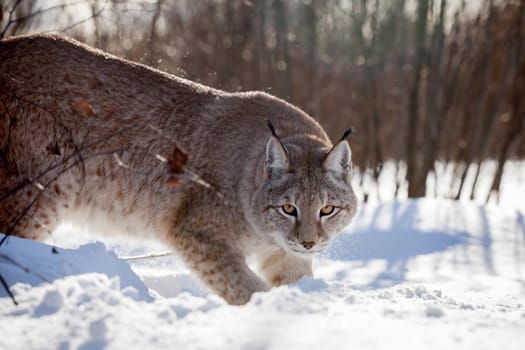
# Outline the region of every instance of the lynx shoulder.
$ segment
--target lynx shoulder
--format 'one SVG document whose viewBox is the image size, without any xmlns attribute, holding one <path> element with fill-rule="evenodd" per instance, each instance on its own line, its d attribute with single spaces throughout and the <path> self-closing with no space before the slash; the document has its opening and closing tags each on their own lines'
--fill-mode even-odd
<svg viewBox="0 0 525 350">
<path fill-rule="evenodd" d="M 311 257 L 326 248 L 332 237 L 349 224 L 356 211 L 356 200 L 350 184 L 351 150 L 344 139 L 333 145 L 320 125 L 302 111 L 281 100 L 261 92 L 228 93 L 197 84 L 105 53 L 61 36 L 41 35 L 7 39 L 0 42 L 0 232 L 35 239 L 46 239 L 59 223 L 65 220 L 88 227 L 91 231 L 123 232 L 136 237 L 155 237 L 167 241 L 206 284 L 230 303 L 245 304 L 254 292 L 267 290 L 270 286 L 295 282 L 304 275 L 312 275 Z M 177 145 L 189 156 L 178 186 L 168 186 L 171 174 L 166 169 L 166 162 Z M 259 274 L 252 271 L 244 262 L 247 255 L 255 255 L 259 263 Z"/>
</svg>

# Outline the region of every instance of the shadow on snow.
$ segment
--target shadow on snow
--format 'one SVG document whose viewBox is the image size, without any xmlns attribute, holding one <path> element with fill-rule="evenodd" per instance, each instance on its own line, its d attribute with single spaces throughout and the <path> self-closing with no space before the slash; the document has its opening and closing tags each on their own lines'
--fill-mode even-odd
<svg viewBox="0 0 525 350">
<path fill-rule="evenodd" d="M 454 231 L 450 233 L 439 230 L 422 230 L 417 227 L 421 217 L 418 208 L 419 201 L 415 200 L 405 205 L 394 203 L 390 205 L 381 205 L 376 207 L 368 227 L 338 236 L 325 256 L 330 259 L 348 261 L 361 261 L 363 265 L 373 260 L 385 260 L 387 264 L 385 269 L 368 285 L 373 288 L 389 287 L 404 281 L 409 260 L 421 255 L 445 251 L 452 247 L 466 245 L 471 237 L 470 233 Z M 482 237 L 485 261 L 488 268 L 492 268 L 492 259 L 490 250 L 491 240 L 486 217 L 483 221 L 483 233 Z M 387 229 L 380 227 L 380 218 L 385 218 L 385 214 L 390 216 L 391 222 Z M 483 217 L 486 213 L 480 213 Z M 360 216 L 364 215 L 361 211 Z"/>
</svg>

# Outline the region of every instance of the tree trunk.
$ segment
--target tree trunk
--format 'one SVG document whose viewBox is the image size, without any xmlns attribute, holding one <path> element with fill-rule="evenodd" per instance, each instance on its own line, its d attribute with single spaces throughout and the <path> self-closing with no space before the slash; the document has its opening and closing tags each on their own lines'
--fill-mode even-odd
<svg viewBox="0 0 525 350">
<path fill-rule="evenodd" d="M 255 77 L 256 80 L 255 85 L 257 89 L 263 89 L 266 84 L 265 76 L 267 72 L 266 55 L 266 39 L 265 35 L 266 17 L 266 0 L 256 0 L 255 3 L 256 9 L 255 13 L 256 19 L 255 28 L 256 26 L 256 47 L 255 68 L 256 72 Z"/>
<path fill-rule="evenodd" d="M 478 100 L 485 101 L 481 121 L 482 126 L 480 132 L 475 148 L 478 152 L 478 165 L 472 185 L 470 196 L 471 200 L 473 200 L 477 191 L 478 181 L 482 163 L 485 158 L 487 152 L 487 148 L 489 144 L 487 141 L 493 129 L 494 124 L 498 122 L 498 113 L 502 101 L 504 101 L 504 94 L 509 83 L 513 78 L 512 73 L 512 69 L 508 69 L 502 80 L 497 84 L 498 88 L 494 91 L 489 91 L 489 88 L 485 89 L 485 94 Z M 487 53 L 492 55 L 493 47 L 493 41 L 492 24 L 494 16 L 494 11 L 493 0 L 489 1 L 489 14 L 487 20 L 486 32 L 487 44 Z M 492 64 L 490 68 L 486 70 L 485 81 L 488 83 L 493 70 Z M 508 54 L 506 67 L 512 67 L 512 57 Z"/>
<path fill-rule="evenodd" d="M 158 62 L 157 44 L 158 40 L 157 25 L 161 13 L 164 0 L 157 0 L 154 13 L 152 19 L 151 23 L 149 39 L 148 48 L 148 52 L 149 56 L 148 63 L 151 66 L 156 67 Z"/>
<path fill-rule="evenodd" d="M 292 62 L 291 61 L 288 43 L 288 27 L 285 3 L 281 0 L 274 0 L 273 4 L 275 13 L 277 47 L 276 48 L 276 54 L 277 70 L 283 72 L 284 72 L 284 79 L 280 80 L 285 82 L 277 84 L 284 88 L 279 88 L 281 97 L 282 97 L 289 101 L 293 100 Z"/>
<path fill-rule="evenodd" d="M 306 31 L 306 38 L 307 46 L 306 61 L 308 65 L 308 69 L 309 75 L 306 79 L 308 86 L 308 112 L 312 114 L 315 118 L 320 115 L 319 83 L 317 57 L 317 48 L 318 44 L 317 25 L 318 20 L 316 11 L 318 4 L 316 0 L 312 0 L 311 2 L 304 2 L 304 11 Z"/>
<path fill-rule="evenodd" d="M 419 135 L 418 131 L 419 127 L 418 123 L 419 117 L 419 97 L 421 74 L 424 65 L 425 55 L 425 43 L 427 23 L 429 4 L 429 0 L 419 0 L 417 6 L 417 17 L 415 31 L 415 37 L 416 53 L 414 69 L 414 75 L 412 84 L 410 88 L 409 96 L 408 115 L 408 134 L 406 147 L 407 161 L 408 197 L 423 197 L 425 194 L 425 186 L 418 181 L 419 171 L 420 171 Z"/>
<path fill-rule="evenodd" d="M 524 45 L 525 31 L 525 0 L 520 0 L 519 12 L 516 29 L 515 71 L 513 85 L 512 110 L 511 117 L 507 127 L 508 132 L 501 150 L 498 156 L 497 170 L 488 195 L 486 201 L 488 202 L 491 195 L 500 193 L 501 187 L 501 183 L 504 165 L 508 157 L 510 148 L 517 140 L 524 127 L 525 117 L 525 86 L 525 49 Z"/>
<path fill-rule="evenodd" d="M 425 141 L 422 148 L 423 152 L 423 157 L 421 169 L 417 177 L 417 187 L 423 192 L 422 188 L 426 188 L 426 181 L 427 177 L 434 168 L 435 162 L 438 156 L 438 143 L 442 132 L 444 116 L 438 112 L 443 100 L 443 67 L 442 62 L 445 33 L 445 17 L 447 5 L 447 0 L 441 0 L 438 21 L 434 28 L 432 36 L 432 45 L 430 54 L 429 71 L 426 87 L 427 101 L 425 124 L 423 129 L 425 134 Z"/>
</svg>

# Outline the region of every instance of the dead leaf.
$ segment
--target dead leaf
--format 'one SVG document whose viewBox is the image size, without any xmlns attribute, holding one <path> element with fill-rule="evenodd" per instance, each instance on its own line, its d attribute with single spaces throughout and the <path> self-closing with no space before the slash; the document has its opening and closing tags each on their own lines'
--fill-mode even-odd
<svg viewBox="0 0 525 350">
<path fill-rule="evenodd" d="M 168 157 L 167 161 L 167 165 L 170 176 L 166 182 L 166 186 L 177 186 L 181 185 L 181 181 L 173 174 L 180 174 L 184 173 L 184 167 L 188 161 L 188 157 L 187 153 L 180 148 L 176 145 L 175 145 L 171 153 Z"/>
<path fill-rule="evenodd" d="M 176 177 L 172 176 L 164 183 L 168 186 L 178 186 L 182 183 Z"/>
<path fill-rule="evenodd" d="M 97 167 L 96 174 L 99 177 L 103 177 L 105 173 L 104 169 L 102 165 L 100 165 Z"/>
<path fill-rule="evenodd" d="M 86 100 L 84 99 L 78 102 L 77 103 L 77 107 L 86 115 L 84 116 L 90 117 L 96 115 L 96 112 L 89 102 Z"/>
</svg>

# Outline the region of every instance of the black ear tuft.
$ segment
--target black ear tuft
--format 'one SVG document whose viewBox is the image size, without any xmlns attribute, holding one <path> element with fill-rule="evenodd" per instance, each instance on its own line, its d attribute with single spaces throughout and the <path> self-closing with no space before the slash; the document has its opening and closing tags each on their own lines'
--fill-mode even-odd
<svg viewBox="0 0 525 350">
<path fill-rule="evenodd" d="M 341 141 L 342 141 L 349 137 L 354 131 L 355 133 L 355 128 L 351 127 L 347 129 L 344 133 L 340 140 Z"/>
<path fill-rule="evenodd" d="M 265 118 L 265 121 L 268 128 L 274 137 L 277 137 L 275 129 L 269 118 Z"/>
<path fill-rule="evenodd" d="M 288 151 L 286 147 L 282 141 L 276 133 L 276 131 L 274 127 L 269 118 L 265 118 L 265 122 L 273 137 L 279 143 L 283 150 L 286 156 L 288 155 Z"/>
<path fill-rule="evenodd" d="M 283 169 L 288 171 L 290 166 L 288 156 L 288 152 L 286 147 L 279 137 L 277 136 L 276 131 L 273 125 L 269 119 L 265 118 L 266 124 L 272 135 L 269 140 L 266 146 L 266 160 L 265 165 L 267 173 L 269 174 L 273 173 L 271 169 Z"/>
</svg>

